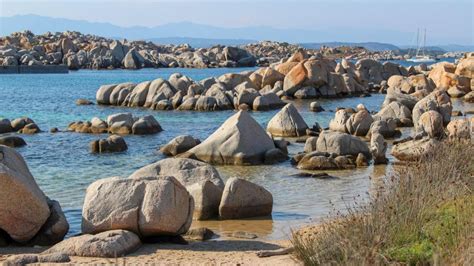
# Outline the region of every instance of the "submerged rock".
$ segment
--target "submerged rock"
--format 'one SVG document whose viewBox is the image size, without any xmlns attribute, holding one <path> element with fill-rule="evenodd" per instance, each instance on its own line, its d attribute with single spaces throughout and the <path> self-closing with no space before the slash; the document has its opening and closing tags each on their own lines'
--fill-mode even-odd
<svg viewBox="0 0 474 266">
<path fill-rule="evenodd" d="M 116 135 L 111 135 L 113 136 L 109 136 L 107 139 L 103 139 L 92 141 L 90 144 L 90 149 L 92 153 L 106 153 L 121 152 L 125 151 L 129 148 L 128 147 L 124 139 L 120 136 Z"/>
<path fill-rule="evenodd" d="M 27 145 L 25 141 L 20 137 L 16 136 L 3 136 L 1 137 L 0 138 L 0 145 L 4 145 L 12 148 L 17 147 L 21 147 Z"/>
</svg>

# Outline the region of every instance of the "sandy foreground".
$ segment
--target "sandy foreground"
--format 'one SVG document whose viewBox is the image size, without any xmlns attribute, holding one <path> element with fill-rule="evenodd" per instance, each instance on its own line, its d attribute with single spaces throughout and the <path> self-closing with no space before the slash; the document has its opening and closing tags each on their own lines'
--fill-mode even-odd
<svg viewBox="0 0 474 266">
<path fill-rule="evenodd" d="M 233 240 L 222 240 L 218 241 L 191 242 L 187 245 L 169 244 L 145 244 L 139 250 L 124 257 L 115 259 L 76 257 L 71 257 L 71 264 L 94 265 L 303 265 L 290 255 L 283 255 L 264 258 L 259 258 L 256 254 L 257 251 L 266 250 L 276 250 L 290 245 L 289 241 Z M 5 260 L 10 256 L 15 254 L 36 253 L 42 252 L 44 248 L 9 247 L 0 249 L 0 263 Z"/>
</svg>

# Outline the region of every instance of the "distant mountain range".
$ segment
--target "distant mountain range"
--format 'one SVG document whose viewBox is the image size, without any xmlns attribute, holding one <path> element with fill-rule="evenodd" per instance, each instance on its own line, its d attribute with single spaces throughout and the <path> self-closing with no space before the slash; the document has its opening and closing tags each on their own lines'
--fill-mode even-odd
<svg viewBox="0 0 474 266">
<path fill-rule="evenodd" d="M 208 47 L 216 44 L 231 45 L 239 45 L 256 42 L 258 40 L 286 41 L 292 43 L 299 43 L 306 48 L 318 48 L 322 45 L 333 46 L 346 45 L 355 46 L 362 46 L 371 50 L 388 50 L 397 49 L 398 47 L 389 43 L 369 42 L 358 43 L 346 42 L 322 42 L 318 40 L 339 40 L 343 38 L 349 40 L 360 39 L 361 32 L 351 29 L 342 29 L 337 31 L 321 31 L 310 29 L 280 29 L 264 26 L 233 28 L 226 28 L 187 22 L 171 23 L 153 27 L 134 26 L 130 27 L 123 27 L 111 24 L 61 18 L 55 18 L 36 15 L 17 15 L 10 17 L 0 17 L 0 35 L 5 36 L 17 31 L 30 30 L 36 34 L 42 34 L 46 32 L 79 31 L 85 34 L 92 34 L 111 38 L 137 40 L 149 40 L 164 44 L 174 44 L 187 43 L 194 47 Z M 448 51 L 474 51 L 474 46 L 447 45 L 449 46 L 437 46 Z M 411 34 L 396 32 L 382 32 L 390 35 L 392 40 L 401 40 L 410 39 Z M 377 31 L 372 31 L 371 35 L 378 36 Z"/>
</svg>

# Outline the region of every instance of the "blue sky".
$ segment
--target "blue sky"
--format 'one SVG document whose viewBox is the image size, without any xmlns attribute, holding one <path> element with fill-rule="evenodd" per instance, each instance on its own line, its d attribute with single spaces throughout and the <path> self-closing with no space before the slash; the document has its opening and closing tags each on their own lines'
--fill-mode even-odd
<svg viewBox="0 0 474 266">
<path fill-rule="evenodd" d="M 276 1 L 264 0 L 242 1 L 229 0 L 211 1 L 158 1 L 146 0 L 124 1 L 101 0 L 97 1 L 82 1 L 64 0 L 60 1 L 34 0 L 0 0 L 0 16 L 11 16 L 21 14 L 36 14 L 46 16 L 86 20 L 96 22 L 107 22 L 122 26 L 155 26 L 169 23 L 185 21 L 223 27 L 268 26 L 279 28 L 291 28 L 321 30 L 341 33 L 351 31 L 358 32 L 354 41 L 382 41 L 388 38 L 390 34 L 405 33 L 415 33 L 417 27 L 427 28 L 429 39 L 434 43 L 442 43 L 473 44 L 474 18 L 474 5 L 472 0 L 420 0 L 416 1 L 400 0 L 358 0 L 354 1 L 326 0 L 300 1 L 296 0 Z M 412 39 L 399 42 L 409 44 Z"/>
</svg>

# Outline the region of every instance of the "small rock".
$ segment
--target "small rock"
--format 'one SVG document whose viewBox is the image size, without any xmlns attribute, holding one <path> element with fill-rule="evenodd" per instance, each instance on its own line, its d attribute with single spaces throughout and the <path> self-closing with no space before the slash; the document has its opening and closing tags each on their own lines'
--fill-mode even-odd
<svg viewBox="0 0 474 266">
<path fill-rule="evenodd" d="M 315 101 L 316 102 L 311 102 L 310 105 L 310 111 L 316 112 L 320 112 L 324 111 L 324 108 L 321 107 L 320 103 Z"/>
<path fill-rule="evenodd" d="M 75 101 L 76 105 L 91 105 L 95 104 L 93 102 L 86 99 L 79 99 Z"/>
<path fill-rule="evenodd" d="M 207 228 L 203 227 L 199 228 L 196 228 L 188 230 L 188 231 L 184 236 L 185 239 L 190 240 L 199 241 L 203 241 L 211 239 L 216 235 L 213 231 Z"/>
<path fill-rule="evenodd" d="M 259 237 L 255 234 L 242 231 L 236 231 L 231 234 L 231 237 L 235 238 L 248 239 L 255 239 Z"/>
</svg>

